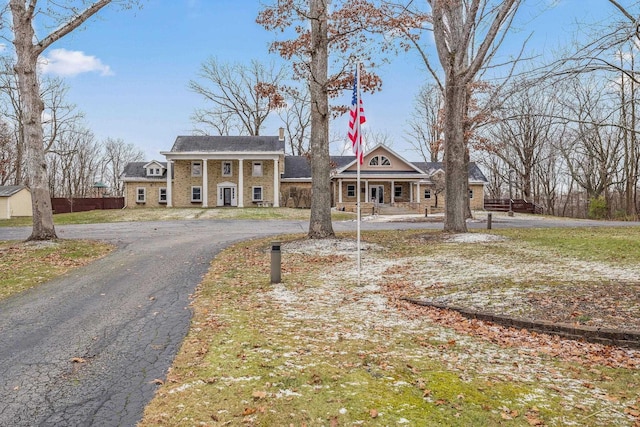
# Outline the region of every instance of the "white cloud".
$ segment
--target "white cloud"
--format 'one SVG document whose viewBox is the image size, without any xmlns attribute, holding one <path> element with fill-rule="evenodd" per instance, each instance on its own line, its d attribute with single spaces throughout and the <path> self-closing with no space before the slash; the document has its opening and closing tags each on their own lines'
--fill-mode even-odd
<svg viewBox="0 0 640 427">
<path fill-rule="evenodd" d="M 108 65 L 103 64 L 100 59 L 93 56 L 87 55 L 81 51 L 71 51 L 64 49 L 52 49 L 47 55 L 43 57 L 39 65 L 43 74 L 53 74 L 61 76 L 68 76 L 72 77 L 82 73 L 93 72 L 98 72 L 103 76 L 113 75 L 113 73 Z"/>
</svg>

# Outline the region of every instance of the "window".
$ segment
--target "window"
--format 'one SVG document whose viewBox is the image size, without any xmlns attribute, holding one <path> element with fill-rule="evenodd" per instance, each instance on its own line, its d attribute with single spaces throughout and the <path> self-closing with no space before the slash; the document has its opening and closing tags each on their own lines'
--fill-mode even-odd
<svg viewBox="0 0 640 427">
<path fill-rule="evenodd" d="M 382 156 L 375 156 L 370 159 L 369 164 L 371 166 L 391 166 L 390 160 L 385 156 L 380 155 Z"/>
<path fill-rule="evenodd" d="M 347 185 L 347 197 L 354 197 L 356 196 L 355 189 L 355 185 Z"/>
<path fill-rule="evenodd" d="M 226 161 L 222 163 L 222 176 L 223 176 L 227 177 L 232 176 L 232 166 L 231 162 L 226 162 Z"/>
<path fill-rule="evenodd" d="M 146 189 L 143 187 L 138 187 L 136 190 L 136 203 L 145 203 L 146 201 Z"/>
<path fill-rule="evenodd" d="M 202 176 L 202 162 L 196 161 L 198 162 L 192 162 L 191 175 L 193 177 L 197 177 Z"/>
<path fill-rule="evenodd" d="M 263 174 L 263 167 L 262 162 L 253 162 L 252 165 L 252 175 L 255 176 L 262 176 Z"/>
<path fill-rule="evenodd" d="M 424 199 L 430 199 L 431 197 L 431 190 L 429 189 L 425 189 L 424 192 Z"/>
<path fill-rule="evenodd" d="M 202 187 L 198 186 L 192 186 L 191 189 L 191 202 L 201 202 L 202 200 Z"/>
<path fill-rule="evenodd" d="M 469 196 L 470 197 L 468 198 L 473 199 L 473 190 L 471 189 L 468 190 Z"/>
<path fill-rule="evenodd" d="M 148 168 L 147 169 L 147 175 L 150 176 L 161 176 L 162 174 L 162 169 L 160 168 L 154 167 L 150 167 Z"/>
<path fill-rule="evenodd" d="M 167 190 L 165 187 L 161 187 L 160 189 L 159 187 L 159 203 L 164 204 L 168 203 L 167 202 Z"/>
<path fill-rule="evenodd" d="M 252 200 L 255 201 L 262 201 L 263 199 L 263 191 L 262 187 L 252 187 Z"/>
<path fill-rule="evenodd" d="M 402 198 L 402 186 L 398 185 L 397 184 L 394 188 L 394 197 L 400 198 L 401 196 Z"/>
</svg>

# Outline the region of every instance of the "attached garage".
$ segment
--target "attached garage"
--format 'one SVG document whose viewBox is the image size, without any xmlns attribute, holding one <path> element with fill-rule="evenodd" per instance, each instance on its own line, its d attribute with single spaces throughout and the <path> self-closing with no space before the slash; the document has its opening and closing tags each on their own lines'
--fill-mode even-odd
<svg viewBox="0 0 640 427">
<path fill-rule="evenodd" d="M 32 204 L 30 190 L 24 186 L 0 186 L 0 219 L 9 219 L 13 217 L 32 217 Z"/>
</svg>

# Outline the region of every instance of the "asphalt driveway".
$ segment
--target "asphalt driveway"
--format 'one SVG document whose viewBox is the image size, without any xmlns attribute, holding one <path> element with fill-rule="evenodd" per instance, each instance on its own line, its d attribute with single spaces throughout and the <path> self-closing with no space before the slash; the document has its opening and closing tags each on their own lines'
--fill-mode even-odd
<svg viewBox="0 0 640 427">
<path fill-rule="evenodd" d="M 0 426 L 134 426 L 141 417 L 144 406 L 152 397 L 156 386 L 155 381 L 164 377 L 189 327 L 190 316 L 189 297 L 207 270 L 211 260 L 223 248 L 234 241 L 272 233 L 304 231 L 300 223 L 235 222 L 184 221 L 161 223 L 129 223 L 58 227 L 59 237 L 101 239 L 116 243 L 119 249 L 107 257 L 65 276 L 0 303 Z M 0 228 L 0 240 L 27 238 L 29 230 Z"/>
<path fill-rule="evenodd" d="M 190 316 L 189 297 L 207 270 L 210 262 L 221 249 L 236 241 L 273 234 L 308 231 L 308 221 L 208 221 L 204 220 L 80 225 L 57 227 L 59 237 L 107 240 L 117 245 L 118 249 L 105 258 L 37 288 L 0 302 L 0 426 L 134 426 L 141 417 L 145 405 L 152 398 L 158 379 L 163 379 L 189 327 Z M 515 227 L 614 225 L 610 223 L 583 221 L 520 220 L 505 217 L 494 219 L 494 227 Z M 442 228 L 442 223 L 388 223 L 371 221 L 363 223 L 363 229 Z M 0 240 L 25 239 L 31 231 L 26 228 L 0 228 Z M 355 222 L 334 223 L 335 231 L 355 230 Z M 470 222 L 470 228 L 486 228 L 485 221 Z"/>
</svg>

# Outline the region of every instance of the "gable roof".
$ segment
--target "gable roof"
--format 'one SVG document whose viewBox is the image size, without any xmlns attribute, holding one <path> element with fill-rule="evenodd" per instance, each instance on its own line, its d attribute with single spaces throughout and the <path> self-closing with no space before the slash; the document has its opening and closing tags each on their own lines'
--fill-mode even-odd
<svg viewBox="0 0 640 427">
<path fill-rule="evenodd" d="M 282 179 L 311 179 L 311 170 L 310 161 L 307 156 L 285 156 L 285 169 L 282 175 Z M 440 170 L 444 171 L 444 166 L 442 162 L 412 162 L 411 165 L 430 177 L 435 173 Z M 346 169 L 346 166 L 351 165 L 355 160 L 355 156 L 330 156 L 331 168 L 338 171 Z M 469 162 L 469 181 L 479 183 L 488 183 L 487 179 L 475 162 Z"/>
<path fill-rule="evenodd" d="M 186 152 L 273 152 L 280 151 L 284 152 L 285 145 L 284 140 L 280 140 L 278 136 L 178 136 L 171 150 L 172 153 Z"/>
<path fill-rule="evenodd" d="M 0 186 L 0 197 L 9 197 L 17 193 L 23 189 L 26 189 L 27 187 L 22 185 L 18 185 L 16 186 Z"/>
<path fill-rule="evenodd" d="M 144 164 L 144 167 L 147 168 L 151 165 L 155 164 L 162 167 L 166 168 L 166 162 L 164 163 L 156 160 L 152 160 Z"/>
<path fill-rule="evenodd" d="M 311 166 L 309 157 L 305 156 L 285 156 L 284 172 L 281 177 L 284 179 L 300 179 L 302 178 L 311 179 Z M 355 156 L 330 156 L 331 169 L 339 169 L 352 162 L 355 158 Z"/>
<path fill-rule="evenodd" d="M 381 143 L 364 153 L 363 158 L 364 159 L 378 150 L 386 151 L 390 155 L 396 158 L 410 169 L 412 170 L 408 172 L 419 173 L 423 172 L 416 168 L 415 164 L 407 161 L 401 156 L 388 147 Z M 347 172 L 347 169 L 351 168 L 356 162 L 355 156 L 351 156 L 351 161 L 341 167 L 337 168 L 337 173 L 339 174 Z"/>
<path fill-rule="evenodd" d="M 121 179 L 128 179 L 135 178 L 157 180 L 166 180 L 166 173 L 167 163 L 165 162 L 152 161 L 152 162 L 131 162 L 126 165 L 123 171 L 120 176 Z M 147 170 L 146 166 L 154 162 L 160 165 L 164 168 L 162 176 L 147 176 Z"/>
</svg>

